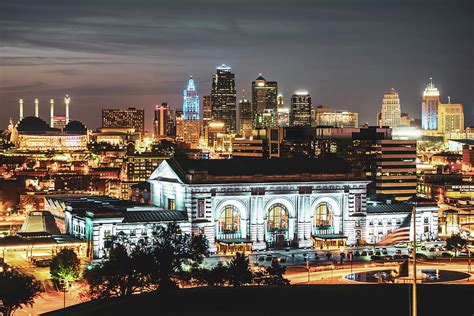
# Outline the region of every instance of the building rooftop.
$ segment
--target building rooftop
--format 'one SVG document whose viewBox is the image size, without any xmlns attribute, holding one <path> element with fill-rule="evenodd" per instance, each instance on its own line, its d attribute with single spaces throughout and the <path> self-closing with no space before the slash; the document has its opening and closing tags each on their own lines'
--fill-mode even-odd
<svg viewBox="0 0 474 316">
<path fill-rule="evenodd" d="M 167 160 L 168 163 L 182 181 L 189 183 L 252 182 L 273 182 L 286 181 L 295 182 L 315 180 L 319 181 L 356 180 L 361 180 L 366 179 L 360 174 L 353 173 L 349 163 L 344 160 L 336 158 L 326 159 L 307 159 L 303 158 L 283 159 L 248 159 L 244 158 L 236 159 L 208 160 L 200 160 L 176 158 Z"/>
<path fill-rule="evenodd" d="M 405 203 L 395 203 L 393 204 L 386 204 L 372 205 L 368 205 L 366 210 L 368 214 L 389 213 L 411 213 L 412 211 L 412 205 Z"/>
</svg>

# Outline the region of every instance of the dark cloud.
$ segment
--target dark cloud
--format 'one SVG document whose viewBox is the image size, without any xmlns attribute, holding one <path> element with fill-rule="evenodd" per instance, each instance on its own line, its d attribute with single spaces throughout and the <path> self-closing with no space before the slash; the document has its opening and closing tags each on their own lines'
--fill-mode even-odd
<svg viewBox="0 0 474 316">
<path fill-rule="evenodd" d="M 417 117 L 420 111 L 420 94 L 428 77 L 433 76 L 444 97 L 451 96 L 466 105 L 466 118 L 472 125 L 474 117 L 470 106 L 474 101 L 473 88 L 473 2 L 469 0 L 313 0 L 299 1 L 267 0 L 253 1 L 199 0 L 154 1 L 148 0 L 91 0 L 71 1 L 49 0 L 0 1 L 0 107 L 11 110 L 0 113 L 0 122 L 5 122 L 9 115 L 16 114 L 16 98 L 71 93 L 76 99 L 75 106 L 95 115 L 84 118 L 90 127 L 99 124 L 97 117 L 101 106 L 129 103 L 151 109 L 153 104 L 167 101 L 179 107 L 181 93 L 188 75 L 195 75 L 200 95 L 207 94 L 210 88 L 210 76 L 216 65 L 226 63 L 233 65 L 239 89 L 249 90 L 250 83 L 259 72 L 278 82 L 287 102 L 292 91 L 300 87 L 309 89 L 315 103 L 344 108 L 360 112 L 361 121 L 374 123 L 383 92 L 391 87 L 397 88 L 401 96 L 403 110 Z"/>
</svg>

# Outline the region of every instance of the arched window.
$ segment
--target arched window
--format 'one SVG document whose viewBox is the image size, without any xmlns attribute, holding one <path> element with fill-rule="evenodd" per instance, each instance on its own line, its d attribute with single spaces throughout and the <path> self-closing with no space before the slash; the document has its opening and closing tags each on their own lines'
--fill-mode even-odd
<svg viewBox="0 0 474 316">
<path fill-rule="evenodd" d="M 288 215 L 288 211 L 284 205 L 280 204 L 274 204 L 269 210 L 267 224 L 269 232 L 270 231 L 284 231 L 288 230 L 289 225 L 288 224 L 289 217 Z"/>
<path fill-rule="evenodd" d="M 239 213 L 236 207 L 231 205 L 226 205 L 223 209 L 220 215 L 218 223 L 219 223 L 219 231 L 223 233 L 234 233 L 240 231 L 240 218 Z"/>
<path fill-rule="evenodd" d="M 333 220 L 333 210 L 330 204 L 326 202 L 320 202 L 316 207 L 313 218 L 313 226 L 316 227 L 326 227 L 333 226 L 334 221 Z"/>
</svg>

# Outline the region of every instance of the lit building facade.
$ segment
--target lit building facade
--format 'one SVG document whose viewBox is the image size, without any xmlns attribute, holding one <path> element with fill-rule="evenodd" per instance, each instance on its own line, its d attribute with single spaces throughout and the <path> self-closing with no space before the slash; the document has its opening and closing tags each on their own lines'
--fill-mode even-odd
<svg viewBox="0 0 474 316">
<path fill-rule="evenodd" d="M 386 92 L 383 98 L 381 108 L 381 123 L 380 121 L 381 126 L 396 127 L 400 125 L 401 115 L 401 111 L 400 100 L 398 92 L 393 88 L 391 88 L 390 91 Z"/>
<path fill-rule="evenodd" d="M 302 160 L 297 163 L 299 171 L 291 170 L 293 165 L 284 160 L 256 160 L 248 161 L 236 159 L 214 161 L 170 160 L 164 161 L 150 177 L 152 204 L 158 207 L 174 206 L 176 210 L 187 210 L 192 232 L 204 234 L 210 243 L 211 251 L 215 252 L 231 243 L 251 246 L 252 250 L 260 250 L 282 246 L 292 246 L 302 248 L 312 247 L 316 241 L 353 244 L 365 236 L 362 223 L 359 231 L 355 224 L 365 212 L 365 198 L 367 181 L 359 179 L 351 174 L 342 165 L 334 164 L 330 170 L 325 162 L 323 166 L 311 160 Z M 305 171 L 309 173 L 304 177 L 300 174 Z M 256 177 L 257 169 L 260 174 Z"/>
<path fill-rule="evenodd" d="M 129 108 L 126 109 L 102 109 L 102 127 L 109 128 L 134 128 L 136 132 L 140 132 L 143 137 L 145 129 L 145 109 Z"/>
<path fill-rule="evenodd" d="M 460 132 L 464 132 L 464 108 L 462 104 L 455 104 L 450 103 L 446 104 L 439 104 L 438 117 L 438 131 L 441 133 Z"/>
<path fill-rule="evenodd" d="M 251 100 L 249 100 L 243 96 L 241 100 L 239 102 L 239 134 L 243 136 L 244 137 L 249 137 L 253 128 L 253 124 L 252 105 L 250 101 Z"/>
<path fill-rule="evenodd" d="M 431 130 L 435 131 L 438 130 L 438 110 L 440 102 L 440 93 L 433 83 L 430 77 L 430 82 L 425 89 L 423 93 L 422 108 L 422 130 Z"/>
<path fill-rule="evenodd" d="M 202 110 L 203 116 L 202 116 L 204 124 L 205 124 L 209 123 L 212 119 L 212 115 L 211 98 L 210 96 L 203 96 L 202 101 Z"/>
<path fill-rule="evenodd" d="M 335 110 L 331 108 L 317 107 L 315 113 L 315 126 L 323 126 L 343 128 L 353 128 L 358 127 L 358 113 L 351 112 L 342 110 Z"/>
<path fill-rule="evenodd" d="M 200 120 L 200 101 L 199 96 L 197 92 L 193 78 L 191 76 L 188 81 L 187 88 L 183 92 L 183 112 L 185 120 Z"/>
<path fill-rule="evenodd" d="M 19 150 L 30 151 L 49 151 L 53 150 L 60 151 L 80 151 L 87 150 L 88 136 L 86 127 L 80 121 L 70 121 L 68 125 L 61 130 L 54 128 L 50 128 L 44 120 L 33 116 L 29 116 L 20 121 L 14 132 L 15 137 L 12 141 Z"/>
<path fill-rule="evenodd" d="M 270 127 L 274 126 L 275 122 L 274 116 L 275 116 L 277 109 L 277 104 L 278 86 L 276 81 L 268 81 L 260 74 L 256 80 L 252 82 L 252 112 L 254 116 L 255 123 L 254 127 L 258 128 L 261 127 Z M 274 117 L 270 119 L 263 119 L 264 117 L 269 115 Z"/>
<path fill-rule="evenodd" d="M 224 122 L 226 133 L 237 133 L 237 108 L 235 82 L 235 76 L 230 67 L 223 64 L 222 66 L 217 67 L 216 71 L 213 75 L 212 79 L 211 102 L 212 119 Z"/>
<path fill-rule="evenodd" d="M 296 91 L 292 96 L 291 100 L 290 121 L 290 126 L 311 126 L 311 97 L 307 91 Z"/>
</svg>

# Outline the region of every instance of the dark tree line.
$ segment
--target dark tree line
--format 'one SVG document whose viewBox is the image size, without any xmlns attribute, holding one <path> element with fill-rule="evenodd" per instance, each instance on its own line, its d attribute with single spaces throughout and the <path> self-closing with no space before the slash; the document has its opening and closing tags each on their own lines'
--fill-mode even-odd
<svg viewBox="0 0 474 316">
<path fill-rule="evenodd" d="M 233 286 L 256 285 L 286 285 L 290 282 L 283 277 L 285 269 L 275 260 L 270 267 L 252 271 L 248 257 L 239 253 L 227 264 L 220 263 L 209 269 L 202 267 L 202 261 L 209 255 L 208 242 L 204 236 L 183 234 L 177 224 L 172 223 L 165 226 L 158 227 L 153 237 L 134 242 L 122 235 L 115 238 L 111 241 L 107 260 L 95 267 L 89 266 L 84 273 L 84 279 L 89 283 L 89 295 L 93 298 L 100 298 L 119 297 L 157 290 L 166 291 L 176 289 L 180 286 Z"/>
</svg>

